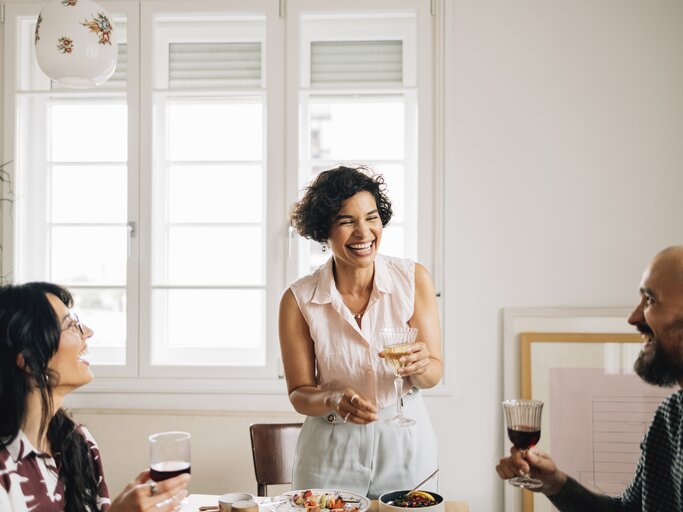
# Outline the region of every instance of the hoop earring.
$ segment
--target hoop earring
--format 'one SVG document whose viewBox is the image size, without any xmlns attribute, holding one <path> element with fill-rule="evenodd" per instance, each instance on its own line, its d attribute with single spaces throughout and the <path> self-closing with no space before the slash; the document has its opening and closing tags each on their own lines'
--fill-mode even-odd
<svg viewBox="0 0 683 512">
<path fill-rule="evenodd" d="M 328 242 L 323 242 L 322 241 L 321 246 L 322 253 L 326 253 L 328 251 L 329 247 L 330 246 L 326 243 Z"/>
</svg>

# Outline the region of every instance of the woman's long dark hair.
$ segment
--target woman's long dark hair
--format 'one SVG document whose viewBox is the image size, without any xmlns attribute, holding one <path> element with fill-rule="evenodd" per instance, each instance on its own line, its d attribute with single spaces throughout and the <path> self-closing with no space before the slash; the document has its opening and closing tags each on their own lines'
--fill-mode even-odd
<svg viewBox="0 0 683 512">
<path fill-rule="evenodd" d="M 46 294 L 56 295 L 67 307 L 72 307 L 73 299 L 68 290 L 50 283 L 35 282 L 19 285 L 8 285 L 0 287 L 0 447 L 7 445 L 18 435 L 27 412 L 27 398 L 32 389 L 37 389 L 41 395 L 42 409 L 39 437 L 46 432 L 54 458 L 60 468 L 60 477 L 65 487 L 65 510 L 69 512 L 88 510 L 96 511 L 97 485 L 92 457 L 84 436 L 77 430 L 74 422 L 61 407 L 53 416 L 52 391 L 59 378 L 58 374 L 48 368 L 48 362 L 57 351 L 61 332 L 60 321 Z M 23 368 L 18 365 L 18 354 L 23 356 Z"/>
</svg>

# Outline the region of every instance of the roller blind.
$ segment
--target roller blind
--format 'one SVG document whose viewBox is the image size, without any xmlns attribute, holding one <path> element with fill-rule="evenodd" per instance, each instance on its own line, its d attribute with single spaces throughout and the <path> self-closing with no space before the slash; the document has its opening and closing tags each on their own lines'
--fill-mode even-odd
<svg viewBox="0 0 683 512">
<path fill-rule="evenodd" d="M 118 44 L 118 61 L 114 73 L 107 82 L 104 83 L 112 87 L 120 88 L 125 88 L 127 77 L 128 58 L 127 45 L 125 44 Z"/>
<path fill-rule="evenodd" d="M 337 85 L 354 86 L 360 86 L 372 83 L 378 83 L 388 85 L 402 85 L 403 77 L 403 45 L 401 40 L 386 40 L 382 41 L 312 41 L 311 46 L 311 86 Z"/>
<path fill-rule="evenodd" d="M 261 83 L 261 42 L 230 42 L 228 43 L 171 43 L 169 49 L 169 88 L 202 86 L 215 87 L 259 87 Z"/>
</svg>

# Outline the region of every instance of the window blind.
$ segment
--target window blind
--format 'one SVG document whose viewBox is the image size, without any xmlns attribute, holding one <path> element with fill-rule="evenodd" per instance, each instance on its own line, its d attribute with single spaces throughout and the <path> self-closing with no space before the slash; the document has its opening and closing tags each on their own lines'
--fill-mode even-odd
<svg viewBox="0 0 683 512">
<path fill-rule="evenodd" d="M 113 74 L 107 82 L 104 83 L 112 87 L 119 88 L 125 88 L 128 70 L 128 59 L 127 44 L 118 44 L 118 58 L 117 65 Z"/>
<path fill-rule="evenodd" d="M 403 80 L 403 46 L 401 40 L 385 40 L 381 41 L 313 41 L 311 45 L 311 86 L 330 85 L 361 86 L 370 83 L 379 83 L 387 85 L 401 85 Z"/>
<path fill-rule="evenodd" d="M 169 88 L 205 86 L 212 87 L 259 87 L 261 83 L 261 42 L 230 42 L 228 43 L 171 43 L 169 50 Z"/>
</svg>

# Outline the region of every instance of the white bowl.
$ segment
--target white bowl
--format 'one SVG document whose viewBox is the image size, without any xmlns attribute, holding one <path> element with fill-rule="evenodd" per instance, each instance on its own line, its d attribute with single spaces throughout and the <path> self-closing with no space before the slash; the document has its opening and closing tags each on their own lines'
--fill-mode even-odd
<svg viewBox="0 0 683 512">
<path fill-rule="evenodd" d="M 385 493 L 379 497 L 378 503 L 380 512 L 400 512 L 413 511 L 417 512 L 421 511 L 436 512 L 445 512 L 445 502 L 443 497 L 439 494 L 429 491 L 425 491 L 435 498 L 436 503 L 432 505 L 423 507 L 415 507 L 415 508 L 396 506 L 389 503 L 409 492 L 409 490 L 403 490 L 401 491 L 393 491 Z"/>
<path fill-rule="evenodd" d="M 244 492 L 236 492 L 232 493 L 225 494 L 219 497 L 218 501 L 219 511 L 222 512 L 231 512 L 233 503 L 248 501 L 253 501 L 255 497 L 252 494 Z"/>
</svg>

